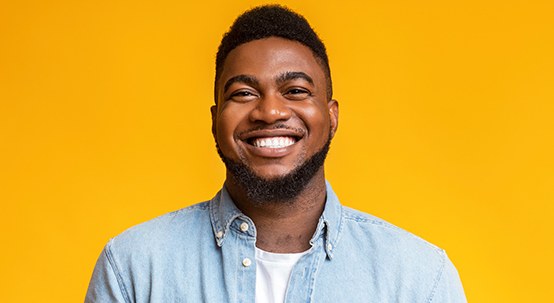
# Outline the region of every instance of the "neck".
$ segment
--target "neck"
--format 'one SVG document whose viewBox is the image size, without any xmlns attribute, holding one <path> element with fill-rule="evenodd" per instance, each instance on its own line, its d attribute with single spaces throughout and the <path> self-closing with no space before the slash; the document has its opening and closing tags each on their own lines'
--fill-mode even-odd
<svg viewBox="0 0 554 303">
<path fill-rule="evenodd" d="M 234 202 L 243 213 L 253 220 L 257 231 L 256 246 L 264 251 L 283 253 L 303 252 L 310 248 L 309 241 L 314 233 L 325 205 L 326 195 L 326 190 L 323 166 L 298 195 L 289 201 L 270 201 L 256 202 L 249 200 L 243 188 L 234 182 L 232 176 L 227 176 L 225 185 Z"/>
</svg>

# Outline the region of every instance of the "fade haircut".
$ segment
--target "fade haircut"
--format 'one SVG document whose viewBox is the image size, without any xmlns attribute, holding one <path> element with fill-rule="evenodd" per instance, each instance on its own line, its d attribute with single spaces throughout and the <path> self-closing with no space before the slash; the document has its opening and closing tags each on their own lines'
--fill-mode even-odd
<svg viewBox="0 0 554 303">
<path fill-rule="evenodd" d="M 279 37 L 298 42 L 311 49 L 312 53 L 323 69 L 326 77 L 327 86 L 326 88 L 328 101 L 332 99 L 332 84 L 329 64 L 325 46 L 323 43 L 304 17 L 283 6 L 277 5 L 266 5 L 257 7 L 245 12 L 237 18 L 229 30 L 223 37 L 216 56 L 216 71 L 214 87 L 214 100 L 217 104 L 217 83 L 221 74 L 225 60 L 230 52 L 237 47 L 251 41 L 272 37 Z"/>
</svg>

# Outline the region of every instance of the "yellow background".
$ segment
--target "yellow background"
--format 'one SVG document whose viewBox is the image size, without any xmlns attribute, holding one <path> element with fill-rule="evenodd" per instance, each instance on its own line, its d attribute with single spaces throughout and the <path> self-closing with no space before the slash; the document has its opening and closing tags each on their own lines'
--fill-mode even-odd
<svg viewBox="0 0 554 303">
<path fill-rule="evenodd" d="M 335 96 L 340 102 L 340 126 L 327 163 L 327 176 L 344 204 L 375 214 L 446 249 L 459 270 L 470 302 L 550 302 L 553 296 L 554 142 L 554 1 L 302 1 L 283 1 L 307 17 L 328 46 L 335 86 Z M 82 302 L 97 255 L 109 238 L 140 222 L 212 197 L 222 184 L 225 174 L 211 139 L 209 108 L 212 98 L 215 52 L 221 36 L 240 12 L 262 1 L 2 1 L 0 5 L 0 185 L 1 216 L 0 302 Z"/>
</svg>

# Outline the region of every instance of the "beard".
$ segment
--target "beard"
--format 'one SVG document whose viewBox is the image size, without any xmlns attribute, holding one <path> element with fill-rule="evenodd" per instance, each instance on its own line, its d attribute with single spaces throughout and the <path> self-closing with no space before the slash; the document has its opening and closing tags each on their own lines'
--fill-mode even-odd
<svg viewBox="0 0 554 303">
<path fill-rule="evenodd" d="M 331 141 L 331 134 L 324 146 L 317 152 L 289 173 L 285 175 L 269 179 L 264 178 L 257 175 L 244 163 L 234 161 L 223 154 L 218 146 L 216 146 L 218 153 L 225 165 L 228 172 L 230 172 L 233 178 L 240 187 L 244 190 L 246 195 L 249 200 L 256 204 L 261 205 L 269 203 L 291 203 L 306 187 L 318 171 L 322 168 L 329 150 Z"/>
</svg>

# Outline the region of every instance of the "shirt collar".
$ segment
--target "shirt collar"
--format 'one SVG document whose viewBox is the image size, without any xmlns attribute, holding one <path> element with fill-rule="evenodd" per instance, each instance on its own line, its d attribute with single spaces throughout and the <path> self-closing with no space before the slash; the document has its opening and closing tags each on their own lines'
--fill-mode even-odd
<svg viewBox="0 0 554 303">
<path fill-rule="evenodd" d="M 315 233 L 309 243 L 313 245 L 322 235 L 324 238 L 324 248 L 329 259 L 333 259 L 333 250 L 337 247 L 342 229 L 342 207 L 330 184 L 326 180 L 326 202 L 324 210 Z"/>
<path fill-rule="evenodd" d="M 330 184 L 326 180 L 326 202 L 323 213 L 319 220 L 317 228 L 310 242 L 313 247 L 322 236 L 323 238 L 323 246 L 329 259 L 332 259 L 334 250 L 337 246 L 342 228 L 342 207 L 336 195 L 332 189 Z M 210 213 L 214 235 L 218 246 L 222 246 L 231 225 L 234 220 L 238 218 L 249 221 L 252 221 L 238 209 L 232 200 L 226 188 L 224 186 L 210 202 Z"/>
<path fill-rule="evenodd" d="M 210 202 L 210 213 L 213 230 L 218 246 L 222 246 L 232 222 L 239 217 L 247 218 L 236 206 L 232 200 L 227 190 L 224 186 Z"/>
</svg>

